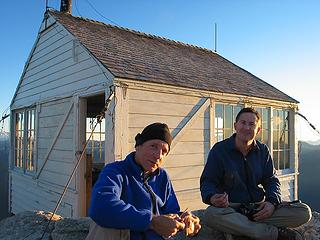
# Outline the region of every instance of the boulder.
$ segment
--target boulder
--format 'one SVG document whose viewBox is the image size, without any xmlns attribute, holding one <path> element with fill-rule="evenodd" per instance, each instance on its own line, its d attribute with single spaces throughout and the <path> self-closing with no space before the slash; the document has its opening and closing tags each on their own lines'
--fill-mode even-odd
<svg viewBox="0 0 320 240">
<path fill-rule="evenodd" d="M 39 240 L 47 227 L 47 231 L 42 240 L 84 240 L 89 230 L 89 218 L 86 217 L 78 219 L 64 218 L 58 215 L 53 215 L 51 223 L 48 227 L 49 220 L 52 215 L 51 213 L 42 211 L 34 212 L 30 211 L 26 211 L 0 221 L 0 240 Z M 304 235 L 306 240 L 320 240 L 320 214 L 316 212 L 313 212 L 313 217 L 309 222 L 296 229 L 297 230 Z M 176 240 L 209 240 L 221 240 L 228 239 L 222 233 L 207 227 L 202 222 L 202 228 L 199 234 L 193 238 L 189 238 L 185 236 L 184 232 L 181 232 L 171 239 Z M 203 219 L 204 209 L 192 212 L 201 219 Z M 246 238 L 233 238 L 237 240 Z"/>
</svg>

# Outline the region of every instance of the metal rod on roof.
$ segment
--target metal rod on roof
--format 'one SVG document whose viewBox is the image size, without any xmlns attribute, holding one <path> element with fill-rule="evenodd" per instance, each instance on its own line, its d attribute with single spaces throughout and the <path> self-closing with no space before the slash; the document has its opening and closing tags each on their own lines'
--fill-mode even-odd
<svg viewBox="0 0 320 240">
<path fill-rule="evenodd" d="M 217 52 L 217 23 L 215 23 L 214 36 L 214 52 Z"/>
</svg>

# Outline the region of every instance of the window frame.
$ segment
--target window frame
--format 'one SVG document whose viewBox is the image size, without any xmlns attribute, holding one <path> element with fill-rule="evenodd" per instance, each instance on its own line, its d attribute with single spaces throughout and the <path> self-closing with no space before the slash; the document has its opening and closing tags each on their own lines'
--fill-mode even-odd
<svg viewBox="0 0 320 240">
<path fill-rule="evenodd" d="M 291 122 L 292 120 L 290 115 L 292 114 L 289 108 L 276 108 L 276 107 L 271 109 L 272 113 L 272 140 L 271 144 L 272 148 L 270 148 L 272 158 L 274 162 L 274 164 L 276 164 L 274 156 L 275 151 L 277 151 L 278 155 L 277 166 L 276 165 L 274 166 L 278 174 L 288 174 L 294 172 L 295 167 L 291 158 L 292 156 L 292 151 L 294 151 L 294 146 L 291 145 L 294 144 L 291 140 L 292 136 L 291 135 L 295 133 L 292 133 L 291 124 L 295 124 Z M 286 117 L 281 120 L 286 119 L 287 119 L 287 123 L 285 126 L 284 133 L 287 133 L 287 148 L 282 148 L 280 142 L 278 142 L 278 148 L 274 147 L 276 135 L 274 134 L 275 130 L 275 118 L 276 116 L 274 115 L 275 111 L 280 111 L 284 117 L 286 112 L 287 113 Z M 279 160 L 279 152 L 284 152 L 285 150 L 288 154 L 288 158 L 287 161 L 290 167 L 286 168 L 278 168 L 278 166 L 285 165 L 285 163 L 286 159 L 281 159 L 282 156 L 280 156 L 280 163 Z M 280 133 L 281 128 L 279 127 L 278 129 Z"/>
<path fill-rule="evenodd" d="M 13 141 L 14 145 L 13 149 L 12 168 L 16 171 L 31 175 L 35 175 L 37 168 L 37 110 L 36 106 L 32 106 L 27 108 L 19 109 L 13 111 L 13 122 L 14 126 L 13 131 Z M 21 146 L 22 154 L 22 162 L 21 166 L 17 166 L 16 162 L 17 154 L 17 114 L 23 114 L 23 123 L 20 125 L 23 127 L 22 131 L 20 127 L 19 131 L 22 132 L 22 148 Z M 27 156 L 29 156 L 30 148 L 29 136 L 32 138 L 31 145 L 32 143 L 32 157 L 31 161 Z M 30 162 L 32 162 L 33 169 L 29 169 L 27 165 Z"/>
<path fill-rule="evenodd" d="M 218 127 L 216 117 L 217 117 L 216 106 L 219 105 L 225 106 L 230 105 L 234 107 L 238 106 L 243 107 L 247 107 L 251 106 L 257 109 L 265 109 L 266 111 L 265 113 L 267 117 L 267 129 L 266 133 L 268 137 L 268 142 L 264 144 L 266 144 L 270 150 L 270 154 L 273 160 L 275 169 L 278 175 L 283 175 L 290 174 L 295 172 L 296 166 L 294 158 L 295 144 L 294 140 L 292 139 L 295 136 L 294 129 L 295 124 L 294 119 L 292 116 L 292 108 L 288 107 L 272 106 L 271 105 L 267 106 L 262 104 L 251 104 L 253 105 L 235 103 L 225 102 L 215 102 L 214 107 L 214 142 L 216 143 L 222 140 L 218 138 L 218 131 L 222 131 L 223 137 L 222 141 L 228 137 L 225 135 L 224 128 Z M 288 113 L 284 119 L 287 119 L 286 135 L 287 141 L 287 149 L 274 149 L 274 138 L 277 136 L 274 136 L 274 118 L 273 114 L 275 110 L 276 110 Z M 277 168 L 274 157 L 274 151 L 278 151 L 278 150 L 282 151 L 287 151 L 288 159 L 287 158 L 288 168 L 278 169 Z M 234 121 L 236 116 L 236 112 L 233 116 L 232 122 Z M 284 158 L 281 162 L 287 161 Z M 235 132 L 233 128 L 232 133 Z M 222 117 L 225 118 L 226 114 Z M 223 106 L 223 112 L 225 111 Z"/>
<path fill-rule="evenodd" d="M 235 133 L 234 124 L 236 116 L 240 110 L 244 107 L 244 105 L 235 103 L 220 102 L 216 102 L 214 106 L 214 135 L 215 143 L 216 143 L 222 140 L 220 139 L 218 139 L 218 131 L 223 133 L 223 140 L 231 136 Z M 223 126 L 222 128 L 218 127 L 217 118 L 217 105 L 222 105 L 223 107 Z M 226 111 L 225 106 L 230 106 L 232 107 L 231 111 L 232 115 L 231 124 L 231 128 L 227 126 L 226 128 L 225 125 L 225 121 Z M 225 130 L 231 130 L 231 135 L 229 136 L 225 136 Z M 238 108 L 238 112 L 237 110 Z"/>
</svg>

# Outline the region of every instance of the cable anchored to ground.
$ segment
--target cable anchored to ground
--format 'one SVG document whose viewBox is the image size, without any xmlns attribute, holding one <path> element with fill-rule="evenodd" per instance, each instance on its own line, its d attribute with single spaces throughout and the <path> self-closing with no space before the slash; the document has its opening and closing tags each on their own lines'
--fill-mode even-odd
<svg viewBox="0 0 320 240">
<path fill-rule="evenodd" d="M 310 126 L 314 131 L 320 135 L 320 131 L 307 119 L 304 115 L 298 112 L 296 112 L 296 114 L 303 118 Z"/>
</svg>

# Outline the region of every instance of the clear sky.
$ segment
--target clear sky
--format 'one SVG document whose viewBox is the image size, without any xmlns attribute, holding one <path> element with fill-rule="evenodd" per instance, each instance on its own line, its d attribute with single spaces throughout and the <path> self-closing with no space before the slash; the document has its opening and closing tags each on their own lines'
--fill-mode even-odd
<svg viewBox="0 0 320 240">
<path fill-rule="evenodd" d="M 310 122 L 320 129 L 320 16 L 320 1 L 316 0 L 299 1 L 295 0 L 220 0 L 130 0 L 73 0 L 73 15 L 80 16 L 133 29 L 210 49 L 214 49 L 214 23 L 218 24 L 218 33 L 217 50 L 219 54 L 284 92 L 300 102 L 299 106 L 300 112 L 308 118 Z M 9 106 L 25 64 L 36 38 L 45 10 L 45 0 L 19 0 L 17 1 L 2 1 L 1 6 L 0 24 L 1 28 L 0 61 L 0 81 L 2 90 L 0 96 L 0 115 Z M 297 126 L 298 138 L 302 140 L 319 140 L 320 136 L 310 129 L 304 121 L 299 120 Z M 48 5 L 58 10 L 60 5 L 60 0 L 48 0 Z"/>
</svg>

